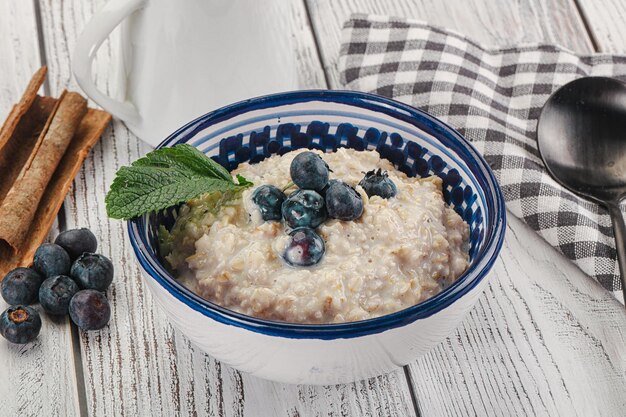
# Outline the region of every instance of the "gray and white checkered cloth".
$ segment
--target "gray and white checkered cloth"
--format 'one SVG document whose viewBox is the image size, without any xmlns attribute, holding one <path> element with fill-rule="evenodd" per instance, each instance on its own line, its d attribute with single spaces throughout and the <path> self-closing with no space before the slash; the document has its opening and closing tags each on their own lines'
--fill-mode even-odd
<svg viewBox="0 0 626 417">
<path fill-rule="evenodd" d="M 554 181 L 545 170 L 537 149 L 536 127 L 541 108 L 551 93 L 569 81 L 587 75 L 615 77 L 626 81 L 626 56 L 599 54 L 580 56 L 559 46 L 541 44 L 499 49 L 490 49 L 457 33 L 433 27 L 418 21 L 367 15 L 354 15 L 344 26 L 340 60 L 341 78 L 346 88 L 388 96 L 426 111 L 442 119 L 460 131 L 484 156 L 494 171 L 503 191 L 509 210 L 539 233 L 542 237 L 610 291 L 617 291 L 621 288 L 611 221 L 605 209 L 570 192 Z"/>
</svg>

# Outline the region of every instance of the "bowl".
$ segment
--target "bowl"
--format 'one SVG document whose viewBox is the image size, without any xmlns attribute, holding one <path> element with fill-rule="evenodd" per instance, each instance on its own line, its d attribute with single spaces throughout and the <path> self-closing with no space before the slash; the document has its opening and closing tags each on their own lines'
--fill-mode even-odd
<svg viewBox="0 0 626 417">
<path fill-rule="evenodd" d="M 255 163 L 275 154 L 282 154 L 298 148 L 313 148 L 331 152 L 341 147 L 363 150 L 375 150 L 408 175 L 438 175 L 443 179 L 445 200 L 470 224 L 470 266 L 453 284 L 434 297 L 412 307 L 380 317 L 361 321 L 336 324 L 295 324 L 265 320 L 237 313 L 202 298 L 178 282 L 165 268 L 158 253 L 157 231 L 160 224 L 170 227 L 173 223 L 173 209 L 140 217 L 128 222 L 129 236 L 148 288 L 173 325 L 211 356 L 240 370 L 259 377 L 286 383 L 309 384 L 328 384 L 345 383 L 387 373 L 411 362 L 447 337 L 455 328 L 476 302 L 487 283 L 487 277 L 500 251 L 505 231 L 505 209 L 503 195 L 488 165 L 468 141 L 445 123 L 426 113 L 401 103 L 374 95 L 344 91 L 300 91 L 260 97 L 230 105 L 200 117 L 176 131 L 160 144 L 159 148 L 185 143 L 191 144 L 230 170 L 245 162 Z"/>
</svg>

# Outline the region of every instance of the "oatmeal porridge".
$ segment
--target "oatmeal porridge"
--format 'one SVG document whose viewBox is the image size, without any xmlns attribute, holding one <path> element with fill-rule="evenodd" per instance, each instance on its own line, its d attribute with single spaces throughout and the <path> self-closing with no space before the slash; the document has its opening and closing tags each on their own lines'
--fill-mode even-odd
<svg viewBox="0 0 626 417">
<path fill-rule="evenodd" d="M 443 200 L 442 181 L 439 177 L 409 178 L 376 152 L 340 149 L 334 153 L 313 152 L 320 156 L 330 169 L 325 189 L 295 198 L 295 193 L 306 193 L 290 184 L 293 173 L 292 160 L 305 151 L 296 151 L 269 158 L 256 164 L 242 164 L 232 173 L 244 176 L 255 185 L 238 196 L 207 195 L 191 201 L 182 207 L 172 233 L 166 232 L 163 248 L 166 258 L 184 283 L 203 297 L 229 309 L 266 319 L 298 323 L 335 323 L 361 320 L 389 314 L 414 305 L 438 293 L 453 282 L 468 266 L 468 225 Z M 259 201 L 260 186 L 269 186 L 280 200 L 283 188 L 288 197 L 282 204 L 283 214 L 288 200 L 299 204 L 327 204 L 320 223 L 313 217 L 304 219 L 313 223 L 308 233 L 315 239 L 289 253 L 289 247 L 298 239 L 309 239 L 309 235 L 298 232 L 303 215 L 281 218 L 279 212 L 275 218 Z M 367 175 L 377 175 L 391 187 L 378 193 L 367 190 Z M 333 206 L 330 197 L 332 187 L 342 182 L 353 195 L 342 194 L 338 200 L 342 204 Z M 301 262 L 305 255 L 311 262 Z"/>
</svg>

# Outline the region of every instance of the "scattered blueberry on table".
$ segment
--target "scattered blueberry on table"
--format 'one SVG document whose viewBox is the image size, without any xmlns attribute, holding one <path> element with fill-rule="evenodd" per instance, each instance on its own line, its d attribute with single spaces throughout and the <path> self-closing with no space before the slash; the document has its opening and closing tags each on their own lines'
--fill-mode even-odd
<svg viewBox="0 0 626 417">
<path fill-rule="evenodd" d="M 57 315 L 66 315 L 68 312 L 70 300 L 80 289 L 78 285 L 73 279 L 68 276 L 62 275 L 58 275 L 58 276 L 47 278 L 42 284 L 39 291 L 39 300 L 42 307 L 48 314 Z"/>
<path fill-rule="evenodd" d="M 50 277 L 69 273 L 71 265 L 71 260 L 68 254 L 61 246 L 51 243 L 44 243 L 36 250 L 33 261 L 33 266 L 35 270 L 46 277 Z"/>
<path fill-rule="evenodd" d="M 39 334 L 42 324 L 39 312 L 29 305 L 39 302 L 45 312 L 52 315 L 70 315 L 71 320 L 82 330 L 101 330 L 110 320 L 111 308 L 104 292 L 112 282 L 114 274 L 113 263 L 103 255 L 94 253 L 98 245 L 97 240 L 91 231 L 84 228 L 65 231 L 58 236 L 54 243 L 44 243 L 36 250 L 32 268 L 19 267 L 9 272 L 0 283 L 0 292 L 5 301 L 10 305 L 0 316 L 0 335 L 12 343 L 23 344 L 33 341 Z"/>
<path fill-rule="evenodd" d="M 69 255 L 72 261 L 76 260 L 81 255 L 84 253 L 94 253 L 97 248 L 97 240 L 94 234 L 89 229 L 83 228 L 75 229 L 65 231 L 59 234 L 54 243 L 62 247 Z"/>
<path fill-rule="evenodd" d="M 69 306 L 69 312 L 71 320 L 80 328 L 84 330 L 98 330 L 103 328 L 109 321 L 111 313 L 110 305 L 107 299 L 103 293 L 92 289 L 78 291 L 72 299 Z"/>
<path fill-rule="evenodd" d="M 85 252 L 72 264 L 70 275 L 84 289 L 94 289 L 100 291 L 106 290 L 112 282 L 114 274 L 112 262 L 104 256 L 99 254 Z"/>
<path fill-rule="evenodd" d="M 38 296 L 39 288 L 44 280 L 44 277 L 32 269 L 28 268 L 20 267 L 9 272 L 2 281 L 0 285 L 1 295 L 8 304 L 13 305 L 23 304 L 28 305 L 38 301 Z"/>
<path fill-rule="evenodd" d="M 18 344 L 24 344 L 33 341 L 39 334 L 42 324 L 39 313 L 31 307 L 20 305 L 7 308 L 0 316 L 0 334 L 10 342 Z"/>
</svg>

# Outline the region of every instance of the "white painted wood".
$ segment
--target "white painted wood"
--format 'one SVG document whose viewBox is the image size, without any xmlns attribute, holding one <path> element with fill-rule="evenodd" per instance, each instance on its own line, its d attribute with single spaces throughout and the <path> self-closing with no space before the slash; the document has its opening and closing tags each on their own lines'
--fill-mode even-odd
<svg viewBox="0 0 626 417">
<path fill-rule="evenodd" d="M 598 52 L 626 53 L 626 25 L 623 24 L 626 17 L 626 2 L 619 0 L 605 0 L 601 1 L 593 0 L 577 0 L 580 6 L 581 11 L 587 23 L 597 47 Z"/>
<path fill-rule="evenodd" d="M 0 5 L 0 123 L 5 119 L 12 107 L 19 99 L 30 78 L 41 65 L 40 61 L 34 8 L 32 3 L 12 0 L 1 0 Z"/>
<path fill-rule="evenodd" d="M 585 28 L 572 0 L 504 0 L 496 2 L 485 0 L 451 1 L 427 0 L 307 0 L 314 30 L 320 46 L 323 64 L 332 88 L 341 88 L 337 66 L 340 42 L 340 29 L 351 13 L 368 13 L 413 18 L 427 21 L 432 24 L 457 30 L 488 45 L 501 46 L 542 41 L 557 42 L 577 51 L 592 51 L 590 39 L 585 37 Z"/>
<path fill-rule="evenodd" d="M 626 404 L 626 311 L 614 297 L 543 241 L 538 235 L 516 218 L 509 216 L 510 224 L 501 258 L 494 270 L 489 288 L 469 316 L 454 334 L 432 352 L 411 365 L 411 374 L 423 414 L 427 416 L 479 415 L 484 416 L 623 416 Z"/>
<path fill-rule="evenodd" d="M 513 218 L 504 252 L 488 292 L 456 333 L 429 355 L 411 364 L 411 376 L 423 415 L 624 415 L 626 357 L 623 352 L 626 315 L 614 299 Z M 106 133 L 87 160 L 65 205 L 68 227 L 89 226 L 101 237 L 101 251 L 118 262 L 116 283 L 109 293 L 114 305 L 114 318 L 109 331 L 80 335 L 87 407 L 90 415 L 260 415 L 414 415 L 402 372 L 340 387 L 304 387 L 276 384 L 243 375 L 203 354 L 170 326 L 146 294 L 121 224 L 106 220 L 103 197 L 116 169 L 148 151 L 117 121 Z M 501 45 L 522 41 L 555 40 L 581 52 L 592 49 L 573 4 L 565 0 L 504 2 L 496 8 L 483 0 L 463 2 L 437 2 L 433 0 L 407 0 L 392 2 L 377 0 L 322 0 L 308 2 L 331 87 L 339 87 L 336 66 L 340 25 L 350 12 L 362 11 L 415 17 L 456 28 L 486 43 Z M 0 341 L 0 375 L 14 382 L 17 368 L 21 385 L 19 401 L 10 399 L 14 386 L 3 385 L 0 377 L 0 411 L 11 410 L 11 415 L 76 415 L 76 405 L 67 326 L 51 323 L 39 343 L 25 353 L 5 348 Z M 45 0 L 41 4 L 52 93 L 68 85 L 75 89 L 69 70 L 69 56 L 77 33 L 101 2 Z M 0 55 L 8 46 L 14 55 L 10 61 L 0 60 L 0 111 L 8 111 L 5 86 L 16 81 L 5 72 L 27 80 L 39 63 L 35 30 L 22 31 L 24 19 L 13 29 L 4 25 L 3 7 L 18 8 L 18 14 L 33 7 L 30 2 L 0 2 Z M 299 88 L 324 88 L 324 81 L 302 3 L 294 0 L 277 28 L 292 31 L 302 79 Z M 94 71 L 101 89 L 114 94 L 115 49 L 105 42 Z M 28 52 L 15 46 L 14 38 L 35 40 Z M 27 64 L 18 64 L 24 55 L 35 57 L 26 75 L 18 70 Z M 52 393 L 50 380 L 56 383 Z"/>
<path fill-rule="evenodd" d="M 54 320 L 42 313 L 42 330 L 37 340 L 27 345 L 13 345 L 0 336 L 0 416 L 32 416 L 69 417 L 77 415 L 76 389 L 71 334 L 67 320 Z M 36 20 L 33 2 L 8 0 L 0 2 L 0 120 L 4 120 L 14 103 L 18 102 L 33 73 L 41 66 L 37 36 Z M 8 306 L 0 297 L 0 312 Z M 56 236 L 56 223 L 51 234 Z M 35 306 L 40 312 L 42 308 Z"/>
<path fill-rule="evenodd" d="M 255 416 L 360 415 L 376 415 L 397 416 L 414 415 L 408 387 L 402 372 L 351 385 L 327 387 L 285 386 L 243 375 L 203 354 L 184 337 L 170 326 L 161 311 L 154 305 L 141 280 L 122 222 L 108 220 L 105 212 L 104 195 L 118 168 L 131 162 L 148 151 L 121 123 L 115 121 L 87 159 L 65 204 L 68 228 L 82 226 L 90 227 L 100 239 L 99 251 L 112 258 L 116 266 L 116 279 L 108 294 L 113 306 L 113 316 L 110 326 L 102 332 L 82 333 L 80 337 L 87 409 L 90 416 L 133 415 L 170 416 L 175 415 Z M 51 73 L 50 84 L 55 94 L 68 84 L 75 88 L 69 70 L 69 56 L 79 30 L 103 2 L 41 0 L 47 59 Z M 324 88 L 324 80 L 303 3 L 294 0 L 289 2 L 284 15 L 277 17 L 276 30 L 291 31 L 300 75 L 299 88 Z M 94 67 L 96 82 L 103 91 L 114 95 L 116 86 L 110 82 L 118 57 L 116 48 L 105 42 Z"/>
<path fill-rule="evenodd" d="M 78 410 L 72 343 L 69 323 L 66 318 L 58 319 L 45 315 L 39 305 L 34 307 L 41 313 L 42 327 L 40 335 L 34 342 L 24 345 L 14 345 L 0 337 L 0 416 L 37 416 L 68 417 L 79 415 Z M 0 300 L 0 312 L 8 306 Z"/>
<path fill-rule="evenodd" d="M 536 415 L 623 416 L 626 403 L 626 356 L 624 352 L 626 317 L 623 306 L 599 285 L 552 248 L 520 221 L 509 216 L 510 227 L 500 262 L 496 266 L 493 281 L 475 309 L 454 334 L 432 352 L 410 365 L 410 374 L 421 413 L 425 416 L 532 416 Z M 310 0 L 308 4 L 318 41 L 322 46 L 322 59 L 333 88 L 340 87 L 337 66 L 340 25 L 353 11 L 413 17 L 458 30 L 488 44 L 496 46 L 539 41 L 557 42 L 580 52 L 592 52 L 592 46 L 573 3 L 562 1 L 499 2 L 499 8 L 489 7 L 494 4 L 477 0 L 466 2 L 439 2 L 424 0 L 387 2 L 371 0 Z"/>
</svg>

